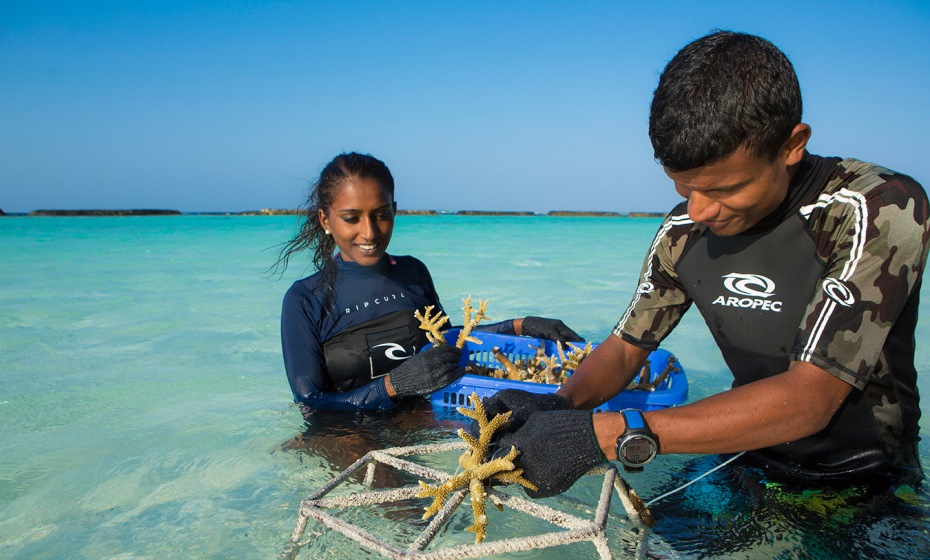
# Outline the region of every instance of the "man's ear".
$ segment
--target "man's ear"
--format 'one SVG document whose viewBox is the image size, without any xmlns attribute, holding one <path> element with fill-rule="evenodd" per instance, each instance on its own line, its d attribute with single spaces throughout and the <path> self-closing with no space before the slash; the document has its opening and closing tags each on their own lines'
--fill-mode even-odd
<svg viewBox="0 0 930 560">
<path fill-rule="evenodd" d="M 785 166 L 793 166 L 800 162 L 806 149 L 806 146 L 811 136 L 812 131 L 810 126 L 803 123 L 798 123 L 793 129 L 789 138 L 783 147 L 786 160 L 785 161 Z"/>
</svg>

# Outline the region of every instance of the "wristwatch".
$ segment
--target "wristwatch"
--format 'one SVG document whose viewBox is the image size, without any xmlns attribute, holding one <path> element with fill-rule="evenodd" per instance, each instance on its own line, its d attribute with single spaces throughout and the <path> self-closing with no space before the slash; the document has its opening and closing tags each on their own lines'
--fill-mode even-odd
<svg viewBox="0 0 930 560">
<path fill-rule="evenodd" d="M 640 410 L 632 409 L 625 409 L 621 411 L 626 425 L 625 431 L 616 439 L 616 452 L 618 459 L 624 466 L 625 472 L 642 472 L 644 466 L 655 458 L 659 450 L 658 436 L 650 430 Z"/>
</svg>

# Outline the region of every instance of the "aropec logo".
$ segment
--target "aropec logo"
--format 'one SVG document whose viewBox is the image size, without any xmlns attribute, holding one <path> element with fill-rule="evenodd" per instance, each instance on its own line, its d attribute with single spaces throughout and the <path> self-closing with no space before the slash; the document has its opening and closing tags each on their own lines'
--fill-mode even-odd
<svg viewBox="0 0 930 560">
<path fill-rule="evenodd" d="M 760 309 L 764 311 L 780 312 L 783 302 L 770 300 L 774 295 L 775 285 L 773 281 L 767 277 L 756 274 L 731 273 L 723 276 L 725 289 L 741 297 L 719 295 L 713 302 L 714 305 L 752 309 Z"/>
<path fill-rule="evenodd" d="M 772 296 L 775 288 L 774 282 L 768 278 L 760 275 L 748 274 L 732 273 L 724 276 L 724 286 L 730 291 L 740 295 L 764 298 L 768 298 Z"/>
<path fill-rule="evenodd" d="M 384 356 L 388 359 L 395 361 L 402 361 L 411 357 L 411 354 L 407 354 L 407 350 L 399 344 L 395 343 L 384 343 L 373 346 L 372 349 L 385 347 Z"/>
</svg>

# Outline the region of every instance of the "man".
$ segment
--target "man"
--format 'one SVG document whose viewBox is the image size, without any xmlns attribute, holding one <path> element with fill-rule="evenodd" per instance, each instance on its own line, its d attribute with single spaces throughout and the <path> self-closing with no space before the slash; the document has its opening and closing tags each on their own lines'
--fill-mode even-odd
<svg viewBox="0 0 930 560">
<path fill-rule="evenodd" d="M 512 420 L 499 445 L 518 447 L 527 478 L 540 486 L 533 498 L 562 493 L 592 467 L 607 460 L 621 460 L 629 470 L 640 470 L 657 453 L 728 453 L 744 451 L 771 476 L 790 480 L 873 481 L 918 481 L 922 475 L 917 454 L 919 409 L 914 354 L 919 293 L 930 235 L 927 195 L 914 179 L 856 159 L 820 158 L 805 151 L 812 129 L 801 121 L 800 89 L 791 63 L 774 45 L 756 36 L 719 31 L 690 43 L 673 58 L 663 72 L 651 106 L 649 130 L 656 157 L 685 200 L 664 221 L 647 253 L 636 295 L 610 336 L 588 357 L 556 395 L 533 395 L 519 391 L 503 391 L 486 401 L 490 414 L 513 410 Z M 624 389 L 647 356 L 671 331 L 693 302 L 701 313 L 734 376 L 733 389 L 684 406 L 657 411 L 591 414 L 590 410 Z"/>
</svg>

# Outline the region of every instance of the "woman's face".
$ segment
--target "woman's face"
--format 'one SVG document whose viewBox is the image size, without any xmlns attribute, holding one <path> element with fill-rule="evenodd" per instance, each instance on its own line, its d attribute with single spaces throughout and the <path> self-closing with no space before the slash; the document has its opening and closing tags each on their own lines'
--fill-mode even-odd
<svg viewBox="0 0 930 560">
<path fill-rule="evenodd" d="M 387 249 L 393 233 L 395 206 L 391 196 L 381 186 L 375 179 L 361 179 L 352 177 L 346 180 L 338 187 L 332 203 L 327 213 L 319 210 L 319 219 L 325 230 L 329 231 L 340 251 L 344 261 L 357 263 L 363 266 L 372 266 L 376 264 Z"/>
</svg>

